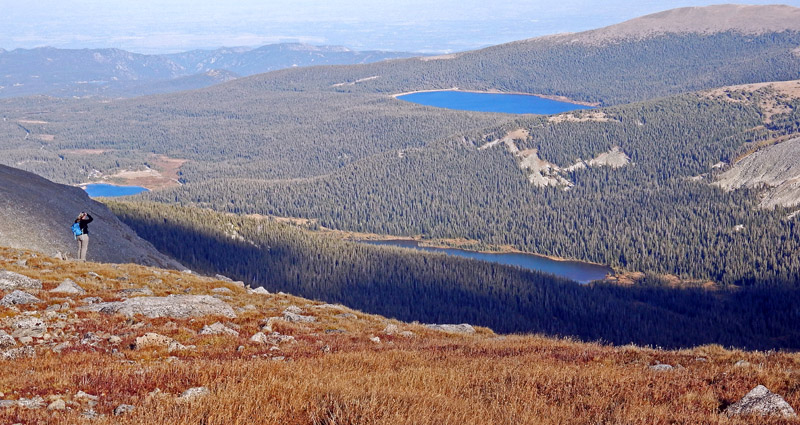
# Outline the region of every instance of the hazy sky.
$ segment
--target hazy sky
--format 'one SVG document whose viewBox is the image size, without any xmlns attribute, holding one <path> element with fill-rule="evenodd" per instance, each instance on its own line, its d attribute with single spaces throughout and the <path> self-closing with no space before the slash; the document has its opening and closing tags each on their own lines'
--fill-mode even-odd
<svg viewBox="0 0 800 425">
<path fill-rule="evenodd" d="M 8 49 L 50 46 L 65 48 L 91 48 L 114 47 L 141 53 L 160 53 L 226 46 L 255 46 L 280 42 L 297 41 L 315 44 L 342 45 L 359 50 L 372 49 L 441 52 L 459 51 L 560 32 L 573 32 L 596 28 L 647 14 L 678 7 L 710 5 L 718 2 L 699 0 L 692 1 L 616 0 L 597 1 L 581 0 L 506 0 L 498 2 L 482 0 L 184 0 L 0 0 L 0 48 Z M 790 0 L 783 3 L 800 7 L 800 0 Z M 774 1 L 750 1 L 749 4 L 772 4 Z"/>
</svg>

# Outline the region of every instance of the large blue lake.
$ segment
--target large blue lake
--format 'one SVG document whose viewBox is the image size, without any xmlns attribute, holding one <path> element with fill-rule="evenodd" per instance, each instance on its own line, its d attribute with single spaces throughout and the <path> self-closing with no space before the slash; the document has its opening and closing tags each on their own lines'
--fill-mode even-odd
<svg viewBox="0 0 800 425">
<path fill-rule="evenodd" d="M 441 91 L 417 92 L 396 97 L 407 102 L 450 109 L 484 112 L 496 112 L 518 114 L 552 114 L 581 109 L 589 109 L 593 107 L 547 99 L 532 95 L 509 94 L 499 93 L 481 93 L 447 90 Z"/>
<path fill-rule="evenodd" d="M 133 195 L 148 191 L 146 188 L 138 186 L 119 186 L 107 184 L 87 184 L 84 189 L 90 197 L 115 197 Z"/>
<path fill-rule="evenodd" d="M 450 255 L 508 265 L 516 266 L 531 270 L 549 273 L 584 284 L 605 278 L 607 274 L 613 274 L 613 270 L 605 266 L 583 262 L 554 260 L 540 255 L 520 253 L 488 253 L 450 248 L 437 248 L 420 246 L 419 242 L 411 240 L 365 241 L 360 242 L 376 245 L 392 246 L 408 248 L 431 252 L 441 252 Z"/>
</svg>

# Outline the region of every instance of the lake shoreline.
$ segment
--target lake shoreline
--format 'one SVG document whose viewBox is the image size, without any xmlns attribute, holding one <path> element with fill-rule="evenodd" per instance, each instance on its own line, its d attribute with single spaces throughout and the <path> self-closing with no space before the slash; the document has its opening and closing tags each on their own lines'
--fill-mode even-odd
<svg viewBox="0 0 800 425">
<path fill-rule="evenodd" d="M 512 95 L 531 96 L 549 100 L 589 107 L 598 107 L 602 104 L 598 102 L 587 102 L 571 99 L 565 96 L 539 94 L 520 92 L 506 92 L 498 90 L 463 90 L 456 87 L 448 89 L 436 89 L 412 91 L 389 95 L 393 98 L 398 99 L 403 96 L 420 93 L 445 92 L 458 92 L 467 93 L 490 94 L 505 94 Z"/>
</svg>

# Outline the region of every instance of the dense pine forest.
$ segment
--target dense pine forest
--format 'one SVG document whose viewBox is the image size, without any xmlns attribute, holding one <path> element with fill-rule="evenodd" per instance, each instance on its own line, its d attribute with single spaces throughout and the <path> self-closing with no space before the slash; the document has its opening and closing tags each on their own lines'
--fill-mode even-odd
<svg viewBox="0 0 800 425">
<path fill-rule="evenodd" d="M 385 153 L 354 164 L 330 175 L 301 182 L 271 182 L 252 179 L 212 180 L 147 195 L 149 199 L 190 203 L 230 212 L 313 218 L 325 227 L 395 235 L 424 235 L 437 238 L 465 237 L 493 244 L 510 245 L 528 251 L 607 264 L 629 270 L 641 270 L 738 285 L 781 283 L 795 285 L 800 279 L 800 231 L 795 220 L 786 220 L 787 210 L 758 210 L 756 193 L 741 191 L 728 193 L 709 185 L 710 177 L 699 180 L 691 177 L 713 173 L 713 165 L 721 161 L 730 162 L 754 143 L 798 130 L 797 100 L 792 113 L 771 117 L 771 124 L 764 126 L 758 98 L 770 92 L 731 94 L 750 98 L 749 102 L 733 102 L 693 94 L 602 110 L 608 120 L 603 122 L 550 122 L 544 117 L 519 118 L 487 134 L 435 143 L 422 149 Z M 516 142 L 520 148 L 537 148 L 543 157 L 563 167 L 618 145 L 631 157 L 632 164 L 621 168 L 595 167 L 571 171 L 568 176 L 576 185 L 566 192 L 563 188 L 537 188 L 530 185 L 511 154 L 500 146 L 483 151 L 476 148 L 519 127 L 528 129 L 531 135 Z"/>
<path fill-rule="evenodd" d="M 186 160 L 178 176 L 181 186 L 143 196 L 149 200 L 207 207 L 220 211 L 310 218 L 330 228 L 437 238 L 463 237 L 538 253 L 607 264 L 620 269 L 677 275 L 689 279 L 708 279 L 728 285 L 795 285 L 800 279 L 800 235 L 791 209 L 758 210 L 758 190 L 725 192 L 711 185 L 719 168 L 761 145 L 799 132 L 798 102 L 767 90 L 735 90 L 719 96 L 707 93 L 677 94 L 731 84 L 800 78 L 800 33 L 788 31 L 758 35 L 731 33 L 668 35 L 601 44 L 574 42 L 558 37 L 522 41 L 442 58 L 407 59 L 359 66 L 314 67 L 263 74 L 196 91 L 123 100 L 25 98 L 1 101 L 0 161 L 66 183 L 78 183 L 127 170 L 153 166 L 154 154 Z M 392 98 L 390 92 L 455 87 L 566 96 L 610 106 L 590 112 L 574 112 L 573 120 L 456 111 L 420 106 Z M 485 150 L 480 148 L 522 128 L 526 134 L 513 140 L 514 150 L 536 151 L 539 158 L 563 169 L 618 147 L 631 161 L 621 168 L 593 167 L 561 172 L 572 187 L 538 187 L 529 183 L 530 171 L 521 169 L 522 160 L 503 143 Z"/>
<path fill-rule="evenodd" d="M 342 303 L 351 307 L 408 321 L 447 323 L 467 323 L 488 326 L 499 332 L 532 332 L 625 344 L 630 342 L 668 347 L 683 347 L 709 343 L 763 349 L 800 347 L 800 333 L 795 325 L 800 316 L 797 290 L 778 287 L 731 290 L 677 289 L 662 286 L 652 275 L 631 288 L 600 283 L 581 285 L 547 275 L 511 267 L 437 254 L 348 242 L 264 218 L 251 218 L 163 204 L 110 202 L 110 206 L 119 217 L 159 249 L 201 272 L 219 273 L 276 291 L 283 291 L 325 301 Z"/>
</svg>

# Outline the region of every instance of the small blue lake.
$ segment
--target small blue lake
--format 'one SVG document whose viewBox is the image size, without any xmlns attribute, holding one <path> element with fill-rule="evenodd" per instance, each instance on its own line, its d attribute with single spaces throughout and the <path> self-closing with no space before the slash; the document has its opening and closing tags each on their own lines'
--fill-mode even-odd
<svg viewBox="0 0 800 425">
<path fill-rule="evenodd" d="M 359 242 L 375 245 L 391 246 L 415 249 L 430 252 L 438 252 L 461 257 L 520 267 L 525 269 L 549 273 L 584 284 L 605 278 L 607 274 L 613 274 L 613 270 L 609 267 L 595 264 L 575 261 L 564 261 L 554 260 L 540 255 L 521 253 L 489 253 L 450 248 L 437 248 L 420 246 L 419 242 L 411 240 L 401 240 L 371 241 L 363 240 Z"/>
<path fill-rule="evenodd" d="M 480 93 L 448 90 L 440 91 L 418 92 L 400 96 L 396 98 L 410 102 L 430 106 L 458 110 L 485 112 L 496 112 L 516 114 L 540 114 L 547 115 L 582 109 L 590 109 L 594 107 L 547 99 L 532 95 L 493 93 Z"/>
<path fill-rule="evenodd" d="M 146 188 L 138 186 L 121 186 L 106 184 L 88 184 L 83 187 L 90 197 L 115 197 L 133 195 L 148 191 Z"/>
</svg>

